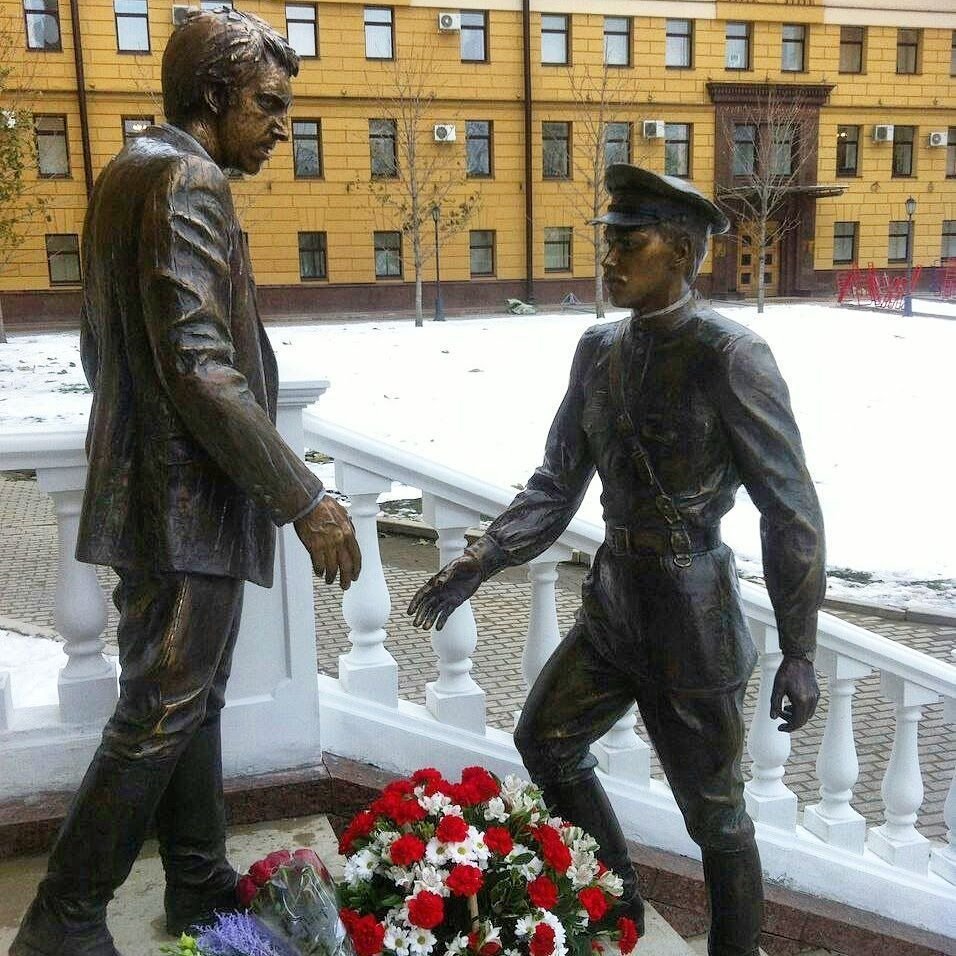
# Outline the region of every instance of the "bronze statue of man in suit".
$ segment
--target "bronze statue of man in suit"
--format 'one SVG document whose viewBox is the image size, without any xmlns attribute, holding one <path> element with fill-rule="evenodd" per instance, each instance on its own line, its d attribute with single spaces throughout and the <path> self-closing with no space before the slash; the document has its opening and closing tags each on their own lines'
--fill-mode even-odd
<svg viewBox="0 0 956 956">
<path fill-rule="evenodd" d="M 225 170 L 256 174 L 276 144 L 287 141 L 287 118 L 299 59 L 283 37 L 257 17 L 226 10 L 193 14 L 172 35 L 162 61 L 165 124 L 151 127 L 125 147 L 98 177 L 82 234 L 85 290 L 80 351 L 94 395 L 87 442 L 89 469 L 77 554 L 80 560 L 114 567 L 121 580 L 115 592 L 121 671 L 119 700 L 49 858 L 48 871 L 11 947 L 11 956 L 117 956 L 105 919 L 114 890 L 125 880 L 154 818 L 165 872 L 167 928 L 175 934 L 216 910 L 235 906 L 236 873 L 226 860 L 219 718 L 239 622 L 244 581 L 272 584 L 276 525 L 292 522 L 318 574 L 346 589 L 360 572 L 360 556 L 348 515 L 274 428 L 278 385 L 276 360 L 259 318 L 248 252 Z"/>
<path fill-rule="evenodd" d="M 554 812 L 590 832 L 600 843 L 603 860 L 624 879 L 624 910 L 643 928 L 643 905 L 623 834 L 595 772 L 590 747 L 636 702 L 691 836 L 700 847 L 712 907 L 709 956 L 757 956 L 762 906 L 761 871 L 752 822 L 746 813 L 740 764 L 744 739 L 743 694 L 757 656 L 740 604 L 733 554 L 720 540 L 720 519 L 731 507 L 742 482 L 760 511 L 764 569 L 784 654 L 772 692 L 771 717 L 785 717 L 781 730 L 794 731 L 811 717 L 819 696 L 812 663 L 818 609 L 825 584 L 822 518 L 783 380 L 765 343 L 750 330 L 696 304 L 690 291 L 711 236 L 729 228 L 725 215 L 687 182 L 620 163 L 606 172 L 611 205 L 598 222 L 606 223 L 605 281 L 613 304 L 634 310 L 629 318 L 588 328 L 577 346 L 568 389 L 548 436 L 543 464 L 487 533 L 422 587 L 409 606 L 418 626 L 438 626 L 495 571 L 533 559 L 558 538 L 576 511 L 596 470 L 602 479 L 606 536 L 584 584 L 578 619 L 543 669 L 524 706 L 514 739 L 525 764 Z"/>
</svg>

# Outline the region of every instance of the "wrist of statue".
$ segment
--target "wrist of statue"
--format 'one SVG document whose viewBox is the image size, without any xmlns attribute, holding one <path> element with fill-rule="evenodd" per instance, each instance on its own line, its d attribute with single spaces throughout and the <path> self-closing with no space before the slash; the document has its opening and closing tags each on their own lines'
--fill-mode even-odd
<svg viewBox="0 0 956 956">
<path fill-rule="evenodd" d="M 487 579 L 510 564 L 507 554 L 503 550 L 494 540 L 486 535 L 481 537 L 465 549 L 464 554 L 476 560 L 481 570 L 483 581 Z"/>
</svg>

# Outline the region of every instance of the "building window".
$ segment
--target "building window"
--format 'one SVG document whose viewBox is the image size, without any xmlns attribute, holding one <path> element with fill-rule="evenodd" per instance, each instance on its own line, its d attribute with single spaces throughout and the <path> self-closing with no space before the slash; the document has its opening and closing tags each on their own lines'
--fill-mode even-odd
<svg viewBox="0 0 956 956">
<path fill-rule="evenodd" d="M 942 226 L 941 259 L 946 260 L 956 259 L 956 220 L 944 220 Z"/>
<path fill-rule="evenodd" d="M 839 125 L 837 133 L 837 143 L 836 176 L 858 176 L 860 126 L 854 125 Z"/>
<path fill-rule="evenodd" d="M 64 178 L 69 176 L 70 172 L 66 117 L 62 115 L 43 116 L 37 115 L 34 118 L 37 154 L 38 175 L 43 178 Z"/>
<path fill-rule="evenodd" d="M 756 171 L 756 141 L 757 129 L 755 125 L 747 124 L 735 124 L 732 163 L 733 176 L 740 176 L 753 175 Z"/>
<path fill-rule="evenodd" d="M 394 21 L 392 8 L 386 7 L 365 7 L 364 12 L 365 54 L 367 59 L 390 60 L 394 58 Z"/>
<path fill-rule="evenodd" d="M 543 177 L 547 179 L 565 179 L 570 178 L 570 146 L 571 126 L 570 122 L 542 122 L 543 153 Z"/>
<path fill-rule="evenodd" d="M 946 177 L 956 177 L 956 126 L 948 127 L 947 137 Z"/>
<path fill-rule="evenodd" d="M 956 30 L 952 31 L 951 44 L 950 67 L 950 76 L 956 76 Z"/>
<path fill-rule="evenodd" d="M 693 21 L 688 19 L 667 19 L 666 24 L 665 66 L 673 68 L 690 68 L 693 64 Z"/>
<path fill-rule="evenodd" d="M 691 124 L 681 123 L 665 123 L 665 137 L 664 170 L 665 174 L 689 179 L 691 175 Z"/>
<path fill-rule="evenodd" d="M 914 146 L 916 135 L 916 128 L 912 126 L 905 126 L 895 125 L 893 132 L 893 144 L 892 177 L 911 177 L 914 173 Z"/>
<path fill-rule="evenodd" d="M 50 285 L 71 284 L 80 284 L 81 278 L 80 257 L 78 236 L 74 234 L 46 234 L 45 241 Z"/>
<path fill-rule="evenodd" d="M 58 0 L 24 0 L 24 9 L 27 49 L 53 52 L 62 51 L 59 16 Z"/>
<path fill-rule="evenodd" d="M 117 46 L 118 52 L 150 52 L 148 9 L 148 0 L 114 0 L 114 6 Z"/>
<path fill-rule="evenodd" d="M 889 225 L 888 262 L 907 262 L 910 242 L 909 221 L 891 221 Z"/>
<path fill-rule="evenodd" d="M 298 232 L 298 239 L 300 274 L 300 280 L 323 280 L 328 278 L 327 267 L 327 240 L 325 232 Z"/>
<path fill-rule="evenodd" d="M 488 177 L 492 175 L 492 133 L 493 127 L 491 121 L 468 120 L 465 125 L 466 133 L 466 172 L 468 177 Z"/>
<path fill-rule="evenodd" d="M 572 257 L 572 227 L 561 227 L 546 227 L 544 231 L 544 264 L 546 272 L 570 272 Z"/>
<path fill-rule="evenodd" d="M 918 74 L 919 68 L 921 38 L 922 30 L 913 28 L 899 28 L 897 36 L 896 74 Z"/>
<path fill-rule="evenodd" d="M 856 261 L 857 253 L 857 240 L 858 222 L 834 222 L 833 254 L 833 265 L 848 264 Z"/>
<path fill-rule="evenodd" d="M 317 22 L 317 14 L 316 7 L 311 4 L 287 4 L 285 10 L 287 29 L 287 37 L 290 45 L 300 57 L 314 58 L 318 56 Z"/>
<path fill-rule="evenodd" d="M 548 65 L 564 65 L 569 63 L 569 36 L 570 20 L 568 15 L 541 14 L 541 63 Z"/>
<path fill-rule="evenodd" d="M 772 137 L 771 148 L 771 174 L 775 176 L 788 176 L 793 173 L 794 151 L 796 133 L 790 128 L 775 128 L 769 133 Z"/>
<path fill-rule="evenodd" d="M 604 146 L 605 162 L 606 166 L 616 163 L 630 163 L 631 153 L 631 122 L 608 122 L 605 126 Z"/>
<path fill-rule="evenodd" d="M 154 116 L 124 116 L 122 119 L 122 133 L 124 145 L 141 135 L 150 126 L 154 124 L 155 120 Z"/>
<path fill-rule="evenodd" d="M 369 123 L 369 132 L 371 163 L 371 173 L 373 177 L 393 177 L 397 175 L 397 126 L 395 120 L 387 119 L 371 119 Z"/>
<path fill-rule="evenodd" d="M 402 248 L 401 233 L 397 231 L 375 231 L 374 236 L 375 278 L 402 278 Z"/>
<path fill-rule="evenodd" d="M 725 67 L 730 70 L 750 70 L 751 23 L 747 22 L 727 22 L 726 30 Z"/>
<path fill-rule="evenodd" d="M 470 276 L 491 276 L 495 274 L 495 230 L 470 230 Z"/>
<path fill-rule="evenodd" d="M 611 66 L 630 66 L 631 60 L 631 17 L 605 16 L 604 21 L 604 64 Z"/>
<path fill-rule="evenodd" d="M 840 33 L 839 72 L 843 73 L 858 74 L 864 72 L 864 55 L 866 32 L 866 28 L 857 26 L 843 26 Z"/>
<path fill-rule="evenodd" d="M 461 62 L 487 62 L 488 58 L 487 40 L 488 28 L 488 13 L 484 11 L 462 11 L 461 16 L 460 47 Z"/>
<path fill-rule="evenodd" d="M 317 120 L 303 120 L 292 121 L 292 139 L 295 178 L 318 178 L 323 176 L 321 150 L 321 122 Z"/>
<path fill-rule="evenodd" d="M 782 28 L 781 71 L 786 72 L 803 72 L 806 68 L 806 46 L 807 30 L 806 25 L 784 24 Z"/>
</svg>

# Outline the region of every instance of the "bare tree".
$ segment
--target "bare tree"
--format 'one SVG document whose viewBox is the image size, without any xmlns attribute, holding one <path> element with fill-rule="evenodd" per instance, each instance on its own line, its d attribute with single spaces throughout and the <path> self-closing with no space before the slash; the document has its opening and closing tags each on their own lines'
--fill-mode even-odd
<svg viewBox="0 0 956 956">
<path fill-rule="evenodd" d="M 717 186 L 717 198 L 745 227 L 749 226 L 758 259 L 757 276 L 757 312 L 763 313 L 765 300 L 766 249 L 799 224 L 790 199 L 802 183 L 807 164 L 814 152 L 815 130 L 811 129 L 806 105 L 798 92 L 769 83 L 759 88 L 757 101 L 734 116 L 734 122 L 724 129 L 724 147 L 731 157 L 733 186 Z"/>
<path fill-rule="evenodd" d="M 480 195 L 477 190 L 461 195 L 467 183 L 463 136 L 452 142 L 435 142 L 433 131 L 435 124 L 446 118 L 435 114 L 434 105 L 437 95 L 435 87 L 434 48 L 424 44 L 391 62 L 388 80 L 380 86 L 377 98 L 378 117 L 371 121 L 372 173 L 369 188 L 382 207 L 396 217 L 399 231 L 411 240 L 415 287 L 416 328 L 423 325 L 422 290 L 423 268 L 436 254 L 435 244 L 427 241 L 428 230 L 433 227 L 432 210 L 439 210 L 439 237 L 447 237 L 462 231 L 479 208 Z"/>
</svg>

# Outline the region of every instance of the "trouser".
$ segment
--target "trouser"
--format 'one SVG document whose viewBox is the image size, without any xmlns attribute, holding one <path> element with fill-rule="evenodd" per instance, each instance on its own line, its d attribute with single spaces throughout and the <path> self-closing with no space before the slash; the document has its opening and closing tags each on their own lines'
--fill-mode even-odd
<svg viewBox="0 0 956 956">
<path fill-rule="evenodd" d="M 241 612 L 243 582 L 237 579 L 194 574 L 155 574 L 122 570 L 113 599 L 120 613 L 118 639 L 121 669 L 119 700 L 50 855 L 47 873 L 37 894 L 53 901 L 57 910 L 79 921 L 102 919 L 114 891 L 125 880 L 145 838 L 150 821 L 155 815 L 167 884 L 194 887 L 216 879 L 235 879 L 225 860 L 219 724 Z"/>
<path fill-rule="evenodd" d="M 637 881 L 628 857 L 624 837 L 594 772 L 596 761 L 589 749 L 636 702 L 691 837 L 701 847 L 711 904 L 712 921 L 709 945 L 712 956 L 757 956 L 763 886 L 753 827 L 745 809 L 740 765 L 744 740 L 743 689 L 725 693 L 676 694 L 648 681 L 638 680 L 601 654 L 591 641 L 586 624 L 579 619 L 548 661 L 528 695 L 514 738 L 528 772 L 547 796 L 556 795 L 554 812 L 589 830 L 601 846 L 605 862 L 624 879 L 625 897 L 637 895 Z"/>
</svg>

